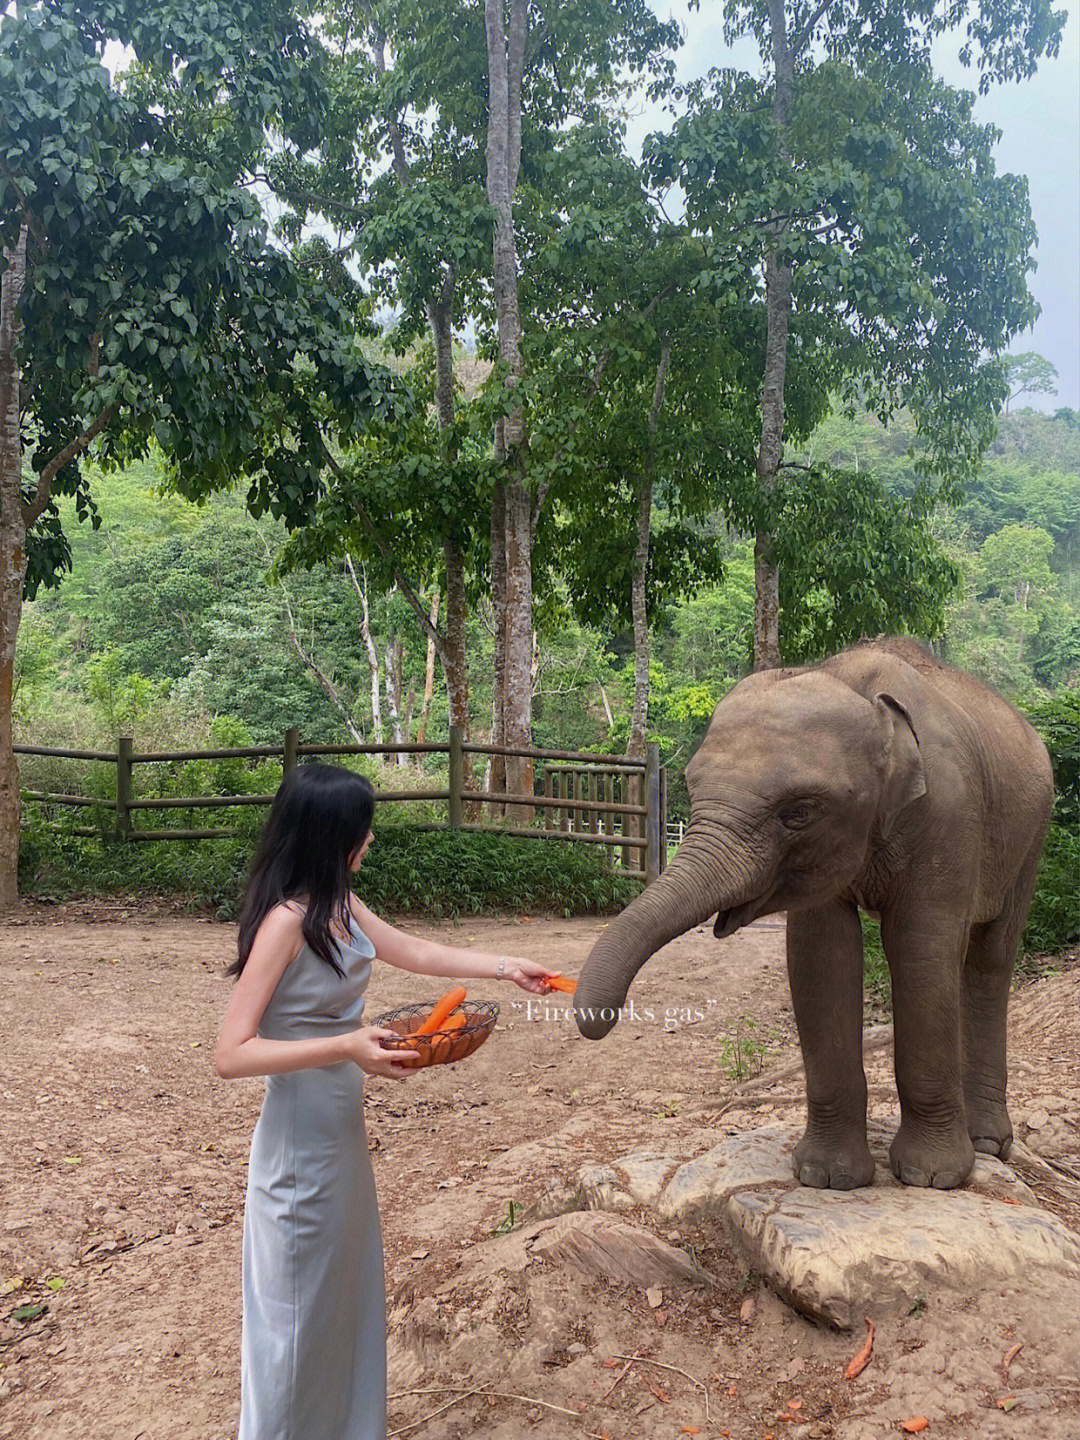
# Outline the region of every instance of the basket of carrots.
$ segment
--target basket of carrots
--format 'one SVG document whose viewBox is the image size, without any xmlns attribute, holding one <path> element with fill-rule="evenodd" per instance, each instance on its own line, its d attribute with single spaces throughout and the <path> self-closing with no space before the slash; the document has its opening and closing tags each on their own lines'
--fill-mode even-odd
<svg viewBox="0 0 1080 1440">
<path fill-rule="evenodd" d="M 394 1050 L 410 1050 L 419 1055 L 421 1065 L 455 1063 L 473 1053 L 488 1037 L 494 1028 L 499 1008 L 494 1001 L 467 1001 L 465 987 L 454 987 L 434 1005 L 420 1003 L 397 1008 L 375 1019 L 372 1024 L 395 1032 L 394 1038 L 382 1037 L 382 1048 Z"/>
</svg>

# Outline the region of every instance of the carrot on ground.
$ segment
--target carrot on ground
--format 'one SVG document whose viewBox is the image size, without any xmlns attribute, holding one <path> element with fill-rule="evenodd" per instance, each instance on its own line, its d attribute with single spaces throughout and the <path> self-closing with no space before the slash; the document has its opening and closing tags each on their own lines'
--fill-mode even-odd
<svg viewBox="0 0 1080 1440">
<path fill-rule="evenodd" d="M 853 1380 L 863 1371 L 869 1362 L 873 1348 L 874 1332 L 874 1322 L 868 1317 L 864 1317 L 868 1333 L 864 1346 L 850 1361 L 845 1371 L 845 1378 Z"/>
<path fill-rule="evenodd" d="M 450 1014 L 466 997 L 466 988 L 459 986 L 451 990 L 439 1000 L 423 1023 L 412 1033 L 416 1035 L 423 1035 L 430 1034 L 442 1028 L 443 1023 Z"/>
<path fill-rule="evenodd" d="M 1014 1345 L 1003 1355 L 1001 1363 L 1001 1370 L 1004 1384 L 1008 1385 L 1008 1374 L 1011 1365 L 1023 1348 L 1023 1343 L 1019 1342 Z"/>
<path fill-rule="evenodd" d="M 930 1422 L 925 1416 L 916 1416 L 900 1424 L 900 1430 L 906 1433 L 919 1433 L 928 1429 Z"/>
</svg>

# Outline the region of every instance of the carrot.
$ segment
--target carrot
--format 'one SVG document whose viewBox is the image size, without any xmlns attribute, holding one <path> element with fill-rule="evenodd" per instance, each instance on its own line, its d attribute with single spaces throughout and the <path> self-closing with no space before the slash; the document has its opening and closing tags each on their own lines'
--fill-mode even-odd
<svg viewBox="0 0 1080 1440">
<path fill-rule="evenodd" d="M 1001 1363 L 1001 1370 L 1004 1383 L 1008 1384 L 1008 1373 L 1011 1365 L 1023 1348 L 1023 1342 L 1018 1342 L 1003 1355 Z"/>
<path fill-rule="evenodd" d="M 860 1351 L 852 1358 L 845 1371 L 845 1378 L 853 1380 L 864 1370 L 869 1362 L 872 1353 L 874 1334 L 874 1322 L 868 1317 L 864 1317 L 868 1332 L 866 1342 Z"/>
<path fill-rule="evenodd" d="M 916 1416 L 902 1423 L 899 1428 L 906 1433 L 919 1433 L 928 1429 L 930 1422 L 925 1416 Z"/>
<path fill-rule="evenodd" d="M 450 1014 L 466 997 L 466 988 L 458 986 L 446 993 L 436 1004 L 426 1019 L 413 1034 L 418 1035 L 425 1035 L 433 1033 L 441 1028 L 444 1021 Z"/>
<path fill-rule="evenodd" d="M 570 994 L 575 994 L 577 981 L 561 974 L 547 974 L 544 978 L 550 989 Z"/>
</svg>

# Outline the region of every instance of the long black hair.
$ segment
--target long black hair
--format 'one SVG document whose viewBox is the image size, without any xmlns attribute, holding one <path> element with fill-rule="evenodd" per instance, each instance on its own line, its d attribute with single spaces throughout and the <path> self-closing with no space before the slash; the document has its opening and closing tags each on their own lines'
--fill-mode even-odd
<svg viewBox="0 0 1080 1440">
<path fill-rule="evenodd" d="M 261 921 L 275 905 L 300 896 L 307 897 L 301 932 L 313 951 L 339 974 L 343 974 L 330 924 L 336 918 L 349 930 L 350 859 L 371 830 L 374 807 L 374 789 L 367 779 L 338 766 L 308 762 L 287 773 L 276 793 L 252 863 L 241 906 L 238 940 L 238 958 L 229 972 L 238 975 L 244 968 Z"/>
</svg>

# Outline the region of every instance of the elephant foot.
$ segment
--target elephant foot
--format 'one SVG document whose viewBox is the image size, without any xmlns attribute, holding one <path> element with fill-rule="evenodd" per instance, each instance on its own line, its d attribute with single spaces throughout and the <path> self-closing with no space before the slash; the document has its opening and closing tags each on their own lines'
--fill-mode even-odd
<svg viewBox="0 0 1080 1440">
<path fill-rule="evenodd" d="M 919 1128 L 906 1121 L 901 1124 L 890 1150 L 890 1164 L 893 1173 L 900 1182 L 907 1185 L 943 1189 L 958 1188 L 967 1180 L 974 1163 L 975 1149 L 965 1129 L 958 1127 L 953 1134 Z"/>
<path fill-rule="evenodd" d="M 874 1180 L 875 1164 L 866 1143 L 865 1135 L 852 1136 L 841 1142 L 816 1135 L 809 1127 L 793 1153 L 793 1173 L 802 1184 L 812 1188 L 827 1188 L 837 1190 L 849 1190 L 870 1185 Z"/>
<path fill-rule="evenodd" d="M 967 1111 L 967 1129 L 975 1152 L 996 1157 L 1004 1161 L 1008 1158 L 1013 1143 L 1013 1131 L 1007 1110 L 1004 1105 L 996 1105 L 990 1108 L 975 1110 L 969 1107 Z"/>
</svg>

